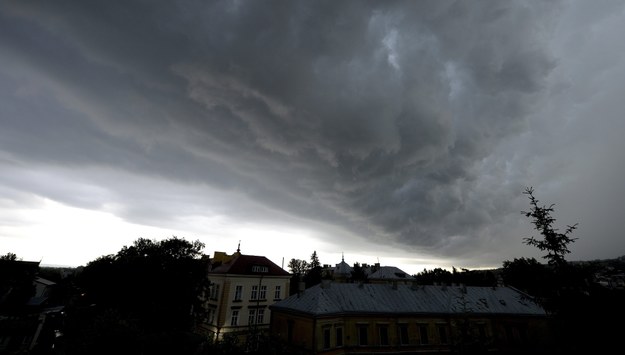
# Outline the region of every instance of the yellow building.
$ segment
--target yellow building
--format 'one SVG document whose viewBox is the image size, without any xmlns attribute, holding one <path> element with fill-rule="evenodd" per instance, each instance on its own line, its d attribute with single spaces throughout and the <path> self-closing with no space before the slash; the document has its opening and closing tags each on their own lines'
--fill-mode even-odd
<svg viewBox="0 0 625 355">
<path fill-rule="evenodd" d="M 269 327 L 270 319 L 270 311 L 268 306 L 287 297 L 289 290 L 289 283 L 291 275 L 264 256 L 244 255 L 238 251 L 231 255 L 221 252 L 215 252 L 215 256 L 211 260 L 208 277 L 211 284 L 208 297 L 206 301 L 208 313 L 206 321 L 200 325 L 200 331 L 208 334 L 218 340 L 228 333 L 237 336 L 243 341 L 248 335 L 266 333 Z"/>
<path fill-rule="evenodd" d="M 292 353 L 310 354 L 399 353 L 414 353 L 425 354 L 459 352 L 464 353 L 504 353 L 520 351 L 535 353 L 548 349 L 548 320 L 544 310 L 521 293 L 511 288 L 431 286 L 397 284 L 375 284 L 333 283 L 326 281 L 320 284 L 272 305 L 271 335 Z"/>
</svg>

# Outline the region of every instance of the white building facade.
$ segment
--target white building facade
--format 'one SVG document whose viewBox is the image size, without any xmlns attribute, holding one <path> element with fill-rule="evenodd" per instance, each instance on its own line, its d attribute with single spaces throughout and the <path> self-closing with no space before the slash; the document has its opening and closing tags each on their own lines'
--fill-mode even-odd
<svg viewBox="0 0 625 355">
<path fill-rule="evenodd" d="M 209 268 L 208 277 L 211 284 L 208 298 L 206 302 L 208 312 L 206 321 L 201 326 L 202 330 L 217 340 L 222 339 L 225 334 L 235 335 L 242 339 L 252 334 L 262 334 L 268 331 L 270 323 L 270 311 L 268 306 L 287 297 L 289 292 L 290 274 L 263 256 L 244 255 L 237 251 L 232 255 L 216 252 Z"/>
</svg>

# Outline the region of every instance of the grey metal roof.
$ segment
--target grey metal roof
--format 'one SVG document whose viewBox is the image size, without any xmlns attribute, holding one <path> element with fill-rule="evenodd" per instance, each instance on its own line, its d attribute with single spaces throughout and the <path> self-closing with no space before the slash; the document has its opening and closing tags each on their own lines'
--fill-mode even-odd
<svg viewBox="0 0 625 355">
<path fill-rule="evenodd" d="M 334 274 L 347 275 L 349 276 L 353 270 L 353 268 L 347 264 L 343 259 L 338 265 L 337 263 L 334 269 Z"/>
<path fill-rule="evenodd" d="M 381 266 L 378 270 L 372 273 L 367 277 L 370 279 L 377 279 L 398 280 L 409 280 L 414 278 L 402 270 L 396 267 L 392 266 Z"/>
<path fill-rule="evenodd" d="M 327 315 L 347 313 L 421 314 L 427 313 L 434 314 L 458 314 L 466 312 L 476 314 L 546 315 L 544 309 L 516 290 L 508 287 L 481 287 L 435 286 L 425 285 L 421 286 L 403 285 L 368 284 L 342 283 L 333 283 L 324 287 L 320 284 L 305 290 L 301 295 L 293 295 L 270 306 L 271 309 L 300 312 L 312 315 Z"/>
</svg>

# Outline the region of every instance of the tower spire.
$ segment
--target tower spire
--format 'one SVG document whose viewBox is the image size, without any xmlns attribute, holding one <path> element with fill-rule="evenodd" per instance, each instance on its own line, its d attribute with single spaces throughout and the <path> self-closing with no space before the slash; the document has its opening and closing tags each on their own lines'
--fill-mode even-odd
<svg viewBox="0 0 625 355">
<path fill-rule="evenodd" d="M 237 247 L 237 253 L 240 253 L 240 241 L 241 243 L 240 239 Z"/>
<path fill-rule="evenodd" d="M 344 252 L 342 252 L 342 262 L 344 262 Z"/>
</svg>

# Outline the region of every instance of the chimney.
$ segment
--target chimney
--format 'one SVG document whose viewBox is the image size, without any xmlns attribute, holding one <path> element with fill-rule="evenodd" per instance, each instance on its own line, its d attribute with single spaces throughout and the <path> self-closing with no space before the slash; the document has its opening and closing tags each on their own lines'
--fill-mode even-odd
<svg viewBox="0 0 625 355">
<path fill-rule="evenodd" d="M 499 287 L 503 287 L 505 286 L 503 278 L 501 275 L 498 275 L 496 279 L 496 286 Z"/>
</svg>

